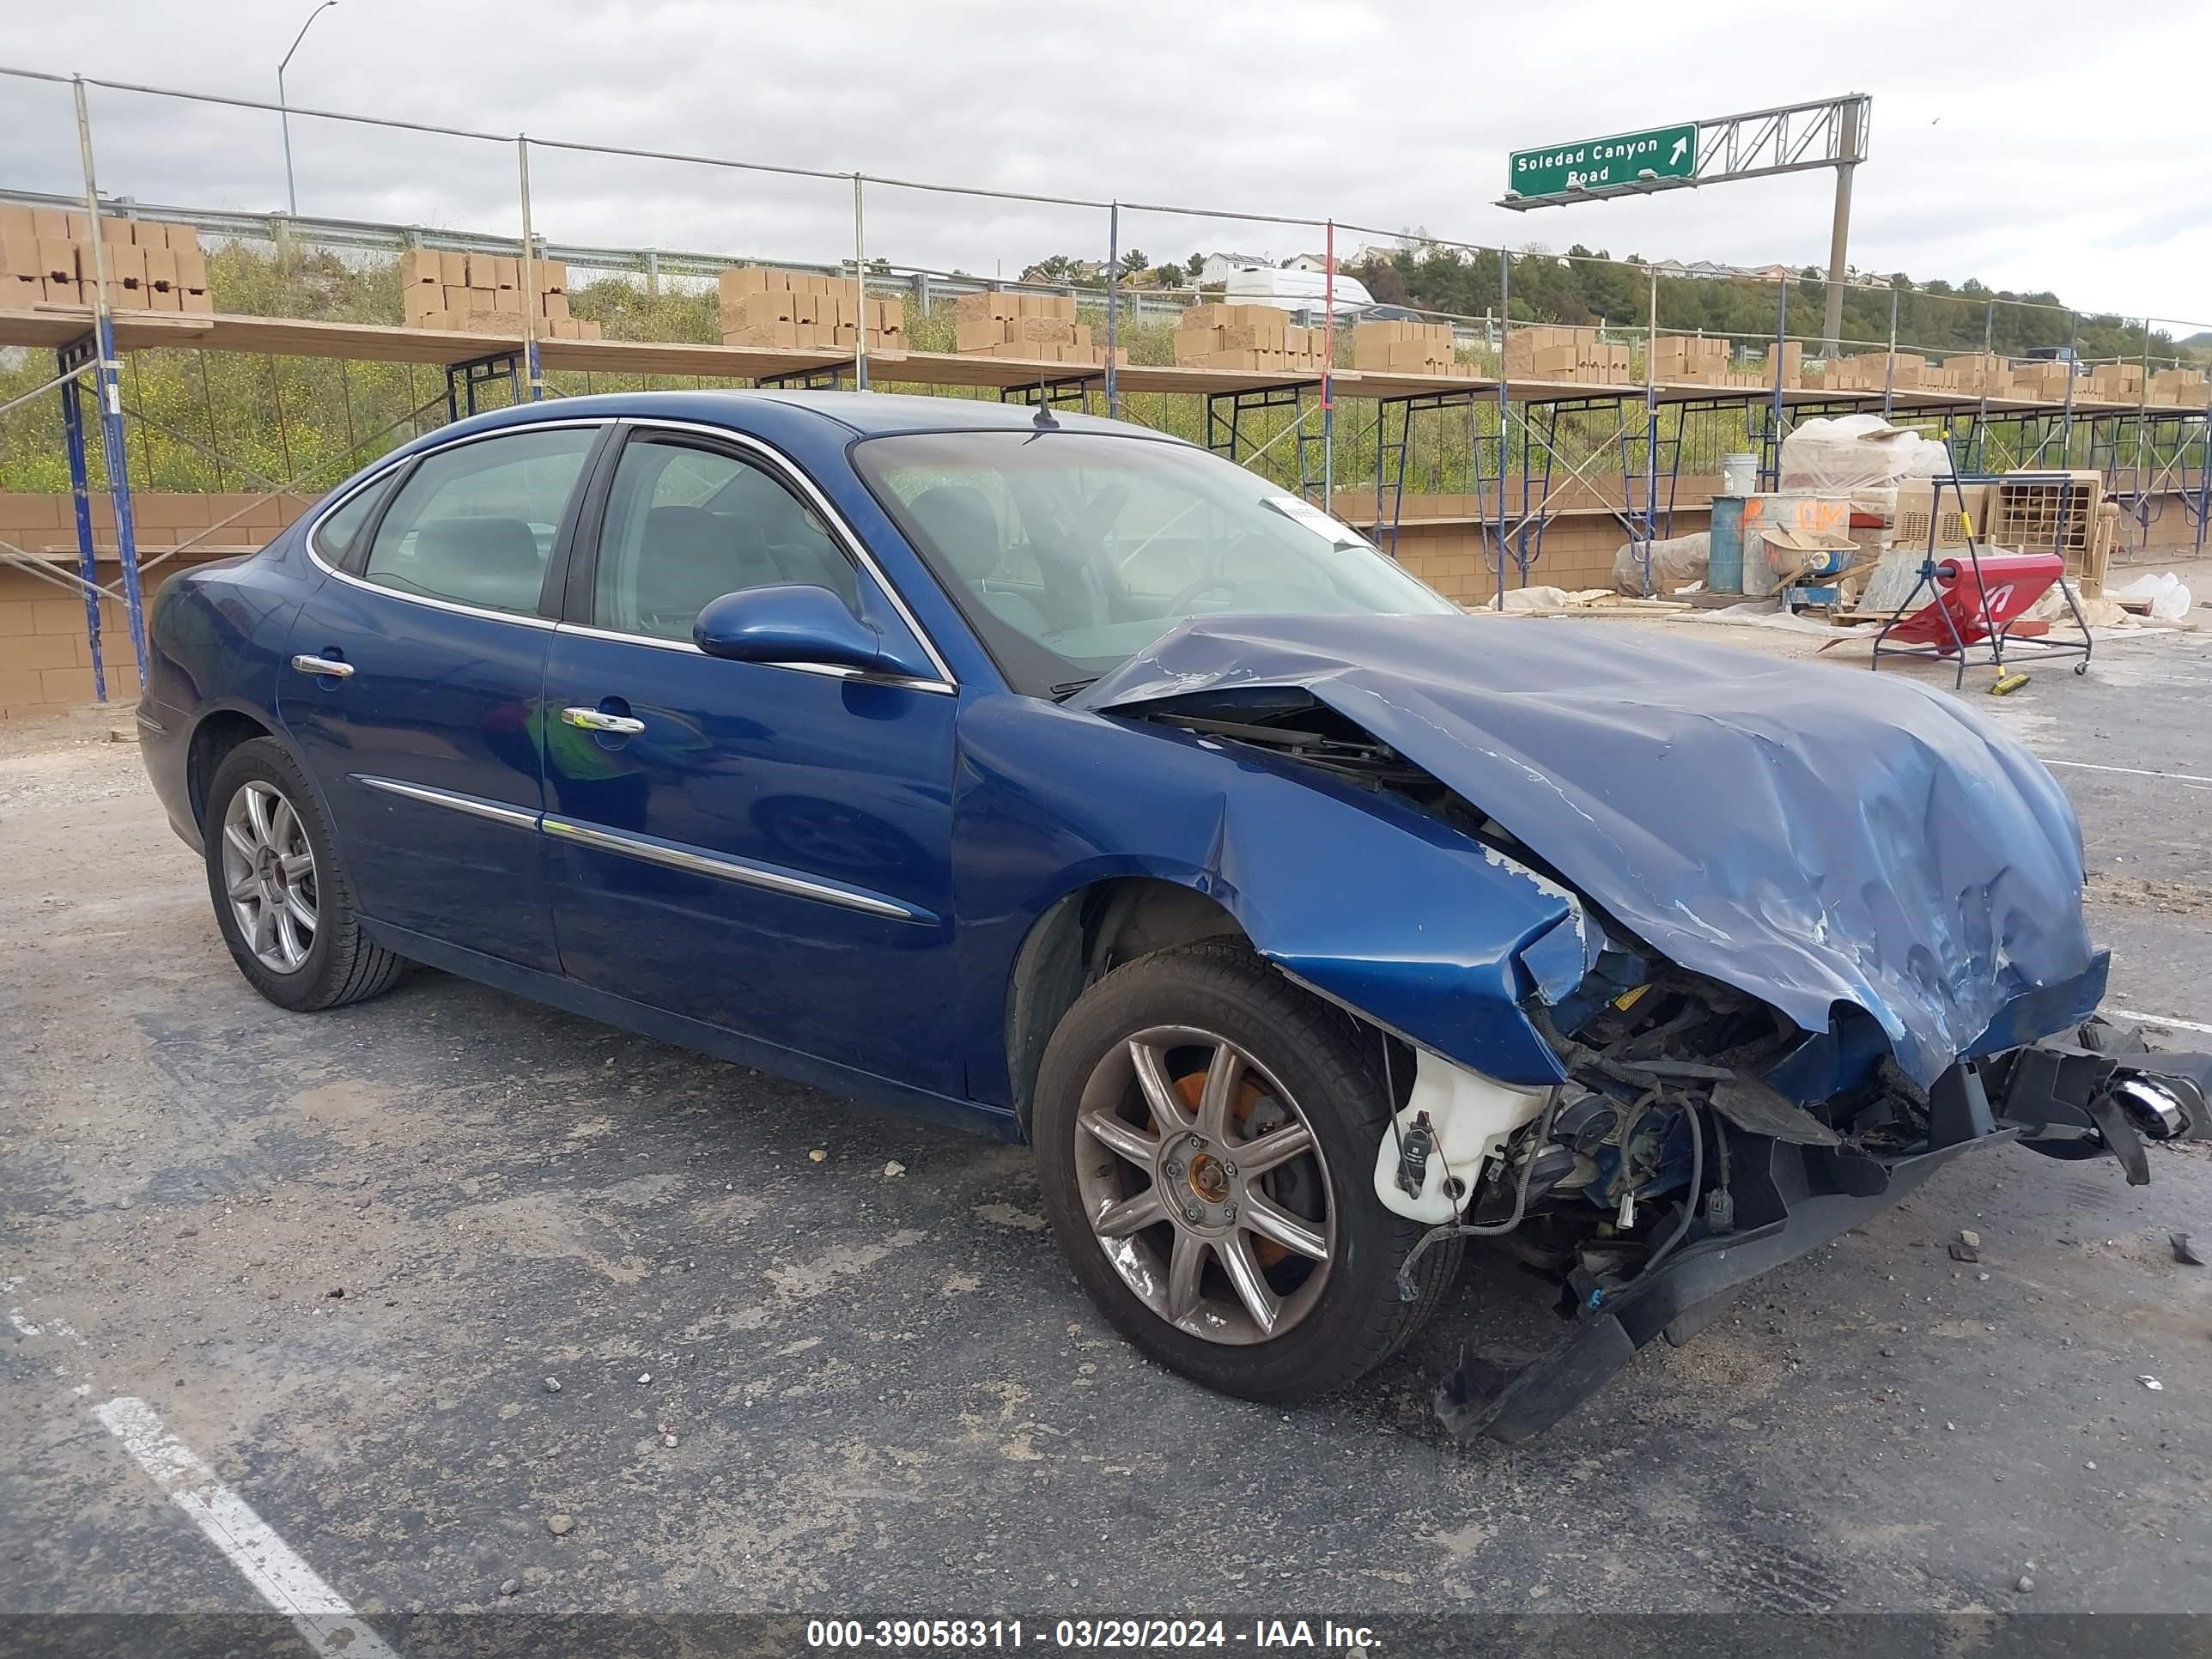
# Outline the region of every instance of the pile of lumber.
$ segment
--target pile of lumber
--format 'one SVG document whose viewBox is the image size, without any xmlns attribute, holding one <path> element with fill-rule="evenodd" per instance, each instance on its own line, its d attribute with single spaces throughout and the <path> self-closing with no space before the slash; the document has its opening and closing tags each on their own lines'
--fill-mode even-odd
<svg viewBox="0 0 2212 1659">
<path fill-rule="evenodd" d="M 532 261 L 531 289 L 525 291 L 520 257 L 413 248 L 402 254 L 403 312 L 406 326 L 515 338 L 595 339 L 604 337 L 601 324 L 570 316 L 566 292 L 567 270 L 562 261 L 541 258 Z"/>
<path fill-rule="evenodd" d="M 0 205 L 0 308 L 26 308 L 39 304 L 93 305 L 100 262 L 105 262 L 109 309 L 211 313 L 206 261 L 192 227 L 103 215 L 100 222 L 100 247 L 97 262 L 86 214 L 58 209 Z"/>
<path fill-rule="evenodd" d="M 1278 370 L 1294 374 L 1319 374 L 1325 364 L 1327 331 L 1291 324 L 1288 313 L 1270 305 L 1214 303 L 1193 306 L 1182 313 L 1173 337 L 1174 362 L 1179 366 L 1235 370 Z"/>
<path fill-rule="evenodd" d="M 1105 348 L 1094 341 L 1091 326 L 1078 321 L 1075 302 L 1072 296 L 994 290 L 962 295 L 955 304 L 955 345 L 957 354 L 1016 358 L 1024 361 L 1102 365 L 1106 362 Z M 1126 349 L 1117 359 L 1117 365 L 1127 366 Z"/>
<path fill-rule="evenodd" d="M 859 349 L 863 295 L 855 279 L 761 266 L 744 266 L 722 271 L 719 283 L 719 314 L 724 345 L 851 353 Z M 870 349 L 901 350 L 905 346 L 904 307 L 900 299 L 870 296 L 866 301 Z"/>
<path fill-rule="evenodd" d="M 1452 330 L 1449 325 L 1400 321 L 1358 322 L 1352 330 L 1353 368 L 1359 371 L 1474 377 L 1477 373 L 1476 365 L 1458 362 Z"/>
</svg>

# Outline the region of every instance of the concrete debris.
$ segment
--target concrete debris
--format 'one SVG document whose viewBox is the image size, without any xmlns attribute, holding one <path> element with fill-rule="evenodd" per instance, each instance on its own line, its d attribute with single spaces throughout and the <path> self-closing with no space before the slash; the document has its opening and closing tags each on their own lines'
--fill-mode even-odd
<svg viewBox="0 0 2212 1659">
<path fill-rule="evenodd" d="M 498 1588 L 498 1593 L 502 1597 L 512 1597 L 519 1595 L 521 1586 L 520 1579 L 510 1577 L 501 1583 Z"/>
<path fill-rule="evenodd" d="M 651 1383 L 652 1376 L 650 1373 L 640 1373 L 636 1379 L 637 1383 L 642 1385 Z"/>
<path fill-rule="evenodd" d="M 1978 1262 L 1978 1251 L 1972 1245 L 1954 1240 L 1948 1247 L 1950 1258 L 1955 1261 L 1968 1263 Z"/>
<path fill-rule="evenodd" d="M 2032 1577 L 2023 1574 L 2015 1580 L 2014 1589 L 2021 1594 L 2032 1593 L 2035 1588 L 2035 1582 Z"/>
<path fill-rule="evenodd" d="M 565 1536 L 574 1529 L 574 1521 L 573 1516 L 565 1513 L 556 1513 L 549 1516 L 546 1524 L 550 1533 L 556 1537 Z"/>
<path fill-rule="evenodd" d="M 1960 1230 L 1958 1242 L 1970 1248 L 1978 1249 L 1982 1242 L 1978 1231 L 1971 1230 Z"/>
<path fill-rule="evenodd" d="M 825 1161 L 828 1155 L 826 1150 L 818 1148 L 810 1151 L 808 1155 L 810 1161 L 819 1164 Z"/>
<path fill-rule="evenodd" d="M 2136 1379 L 2143 1387 L 2151 1391 L 2163 1391 L 2165 1386 L 2162 1382 L 2154 1376 L 2147 1375 L 2140 1375 Z"/>
<path fill-rule="evenodd" d="M 678 1436 L 673 1433 L 664 1433 L 661 1437 L 661 1443 L 665 1448 L 672 1449 L 676 1448 L 679 1443 Z"/>
<path fill-rule="evenodd" d="M 903 1176 L 906 1172 L 906 1166 L 899 1161 L 892 1160 L 886 1163 L 884 1169 L 884 1174 L 886 1178 L 896 1178 Z"/>
<path fill-rule="evenodd" d="M 543 1379 L 544 1391 L 550 1395 L 557 1395 L 562 1389 L 562 1385 L 557 1377 L 548 1376 Z"/>
<path fill-rule="evenodd" d="M 2206 1265 L 2203 1258 L 2191 1244 L 2191 1234 L 2183 1231 L 2172 1231 L 2168 1236 L 2175 1261 L 2180 1264 L 2196 1266 Z"/>
</svg>

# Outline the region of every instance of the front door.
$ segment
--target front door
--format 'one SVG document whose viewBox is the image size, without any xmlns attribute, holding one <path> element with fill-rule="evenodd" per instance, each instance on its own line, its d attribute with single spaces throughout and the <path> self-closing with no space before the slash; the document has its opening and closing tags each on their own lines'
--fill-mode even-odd
<svg viewBox="0 0 2212 1659">
<path fill-rule="evenodd" d="M 558 971 L 537 816 L 541 809 L 540 698 L 553 615 L 546 602 L 557 546 L 600 426 L 575 423 L 487 436 L 422 455 L 347 546 L 318 546 L 318 556 L 337 567 L 301 610 L 278 710 L 327 802 L 361 911 L 370 919 L 531 968 Z M 317 532 L 343 520 L 342 507 Z"/>
<path fill-rule="evenodd" d="M 964 1073 L 951 1039 L 950 830 L 956 698 L 949 686 L 708 658 L 690 643 L 693 620 L 709 599 L 749 586 L 799 582 L 826 586 L 877 621 L 884 595 L 778 460 L 746 448 L 646 428 L 632 431 L 611 477 L 598 538 L 569 579 L 569 623 L 554 631 L 547 664 L 547 839 L 561 957 L 566 972 L 588 985 L 775 1045 L 943 1094 L 963 1093 Z"/>
</svg>

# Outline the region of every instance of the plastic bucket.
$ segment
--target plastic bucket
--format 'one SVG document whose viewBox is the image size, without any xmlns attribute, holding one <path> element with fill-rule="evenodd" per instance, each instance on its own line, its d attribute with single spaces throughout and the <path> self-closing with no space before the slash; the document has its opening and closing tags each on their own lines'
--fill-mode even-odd
<svg viewBox="0 0 2212 1659">
<path fill-rule="evenodd" d="M 1757 491 L 1759 478 L 1759 457 L 1751 453 L 1730 453 L 1723 456 L 1722 461 L 1722 494 L 1733 496 L 1748 495 Z"/>
</svg>

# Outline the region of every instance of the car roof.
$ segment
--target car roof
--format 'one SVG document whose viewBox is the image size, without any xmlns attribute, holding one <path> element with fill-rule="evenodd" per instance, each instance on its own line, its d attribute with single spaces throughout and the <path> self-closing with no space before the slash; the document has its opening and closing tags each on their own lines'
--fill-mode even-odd
<svg viewBox="0 0 2212 1659">
<path fill-rule="evenodd" d="M 1036 425 L 1037 411 L 1031 405 L 966 398 L 831 391 L 704 390 L 602 394 L 547 399 L 474 417 L 462 424 L 472 431 L 582 416 L 681 419 L 750 430 L 769 408 L 799 410 L 862 436 L 946 430 L 1030 430 Z M 1151 428 L 1055 410 L 1051 419 L 1063 428 L 1159 438 Z M 460 428 L 447 427 L 437 435 L 450 436 Z"/>
</svg>

